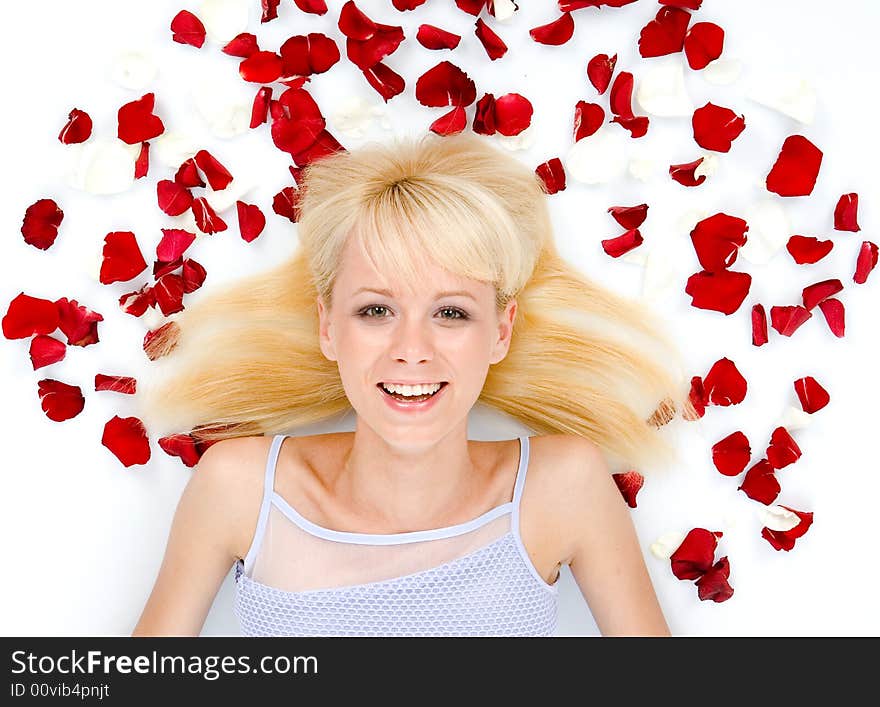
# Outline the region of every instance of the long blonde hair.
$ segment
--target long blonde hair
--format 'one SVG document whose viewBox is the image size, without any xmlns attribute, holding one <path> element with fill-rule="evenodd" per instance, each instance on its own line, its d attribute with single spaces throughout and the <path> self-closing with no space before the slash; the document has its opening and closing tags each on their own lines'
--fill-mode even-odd
<svg viewBox="0 0 880 707">
<path fill-rule="evenodd" d="M 379 272 L 399 271 L 412 283 L 423 263 L 430 260 L 457 275 L 495 284 L 499 312 L 515 296 L 518 308 L 508 355 L 489 369 L 479 401 L 518 419 L 537 434 L 568 433 L 587 437 L 602 449 L 612 466 L 644 467 L 675 460 L 678 453 L 659 429 L 679 412 L 693 414 L 678 349 L 665 335 L 649 309 L 592 282 L 557 254 L 543 181 L 518 159 L 490 145 L 487 138 L 468 132 L 443 137 L 429 133 L 337 152 L 306 164 L 301 176 L 296 252 L 285 262 L 202 297 L 154 335 L 149 345 L 152 372 L 137 393 L 147 427 L 165 433 L 187 433 L 200 440 L 275 433 L 333 418 L 350 410 L 335 362 L 325 358 L 318 344 L 317 294 L 328 304 L 346 239 L 358 238 Z"/>
</svg>

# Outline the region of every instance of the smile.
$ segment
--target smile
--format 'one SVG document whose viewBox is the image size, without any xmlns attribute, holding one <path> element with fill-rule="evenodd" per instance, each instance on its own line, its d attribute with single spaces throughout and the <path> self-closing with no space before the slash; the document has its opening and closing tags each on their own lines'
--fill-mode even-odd
<svg viewBox="0 0 880 707">
<path fill-rule="evenodd" d="M 386 389 L 382 383 L 377 384 L 384 400 L 394 409 L 400 411 L 409 412 L 424 411 L 434 406 L 438 400 L 443 397 L 444 392 L 448 386 L 448 382 L 443 382 L 439 383 L 439 388 L 433 392 L 428 392 L 423 394 L 407 396 L 397 392 L 392 392 Z M 399 391 L 402 387 L 388 384 Z"/>
</svg>

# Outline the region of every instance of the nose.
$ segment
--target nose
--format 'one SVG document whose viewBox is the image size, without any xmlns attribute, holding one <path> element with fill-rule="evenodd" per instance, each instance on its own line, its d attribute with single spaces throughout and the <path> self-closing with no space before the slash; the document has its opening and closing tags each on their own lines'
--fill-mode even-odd
<svg viewBox="0 0 880 707">
<path fill-rule="evenodd" d="M 417 317 L 401 318 L 394 332 L 391 351 L 394 358 L 401 361 L 415 362 L 430 361 L 433 357 L 433 347 L 432 335 L 428 326 Z"/>
</svg>

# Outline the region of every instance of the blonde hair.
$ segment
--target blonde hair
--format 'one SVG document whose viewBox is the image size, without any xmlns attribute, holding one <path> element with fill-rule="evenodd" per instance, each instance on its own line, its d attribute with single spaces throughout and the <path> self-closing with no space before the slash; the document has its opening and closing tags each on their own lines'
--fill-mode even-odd
<svg viewBox="0 0 880 707">
<path fill-rule="evenodd" d="M 648 308 L 592 282 L 557 255 L 543 181 L 518 159 L 490 145 L 488 139 L 470 132 L 442 137 L 430 133 L 329 154 L 306 165 L 302 174 L 297 225 L 299 244 L 292 257 L 275 267 L 240 280 L 189 305 L 172 323 L 157 331 L 147 347 L 154 370 L 138 393 L 146 426 L 211 441 L 238 436 L 275 433 L 326 420 L 351 410 L 335 362 L 325 358 L 319 347 L 316 297 L 320 294 L 328 305 L 343 249 L 349 238 L 359 238 L 367 255 L 381 273 L 394 269 L 415 283 L 421 264 L 432 261 L 457 275 L 495 284 L 499 311 L 515 296 L 518 310 L 507 357 L 490 367 L 479 401 L 516 418 L 538 434 L 568 433 L 590 438 L 614 464 L 644 467 L 677 459 L 677 452 L 658 428 L 671 420 L 677 410 L 693 415 L 676 345 L 668 340 Z"/>
</svg>

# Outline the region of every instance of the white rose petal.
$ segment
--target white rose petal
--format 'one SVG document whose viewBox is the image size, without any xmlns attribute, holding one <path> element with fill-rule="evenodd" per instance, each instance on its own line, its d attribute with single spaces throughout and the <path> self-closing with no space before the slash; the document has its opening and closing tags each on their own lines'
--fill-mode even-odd
<svg viewBox="0 0 880 707">
<path fill-rule="evenodd" d="M 680 279 L 665 248 L 659 247 L 653 247 L 648 254 L 642 279 L 640 297 L 649 302 L 665 298 L 681 288 Z"/>
<path fill-rule="evenodd" d="M 806 78 L 791 72 L 768 73 L 760 72 L 755 77 L 747 93 L 748 98 L 758 103 L 776 110 L 805 124 L 813 124 L 816 108 L 816 93 Z"/>
<path fill-rule="evenodd" d="M 495 19 L 502 22 L 509 20 L 514 14 L 516 8 L 512 0 L 495 0 L 494 7 Z"/>
<path fill-rule="evenodd" d="M 756 509 L 763 525 L 771 530 L 784 532 L 790 530 L 795 527 L 800 523 L 800 518 L 794 513 L 786 509 L 779 505 L 768 506 Z"/>
<path fill-rule="evenodd" d="M 628 163 L 628 146 L 624 138 L 624 131 L 620 131 L 618 126 L 614 126 L 617 130 L 611 131 L 606 124 L 595 133 L 576 142 L 569 150 L 564 159 L 564 164 L 567 174 L 577 181 L 587 184 L 607 183 L 621 176 L 624 172 Z"/>
<path fill-rule="evenodd" d="M 698 178 L 702 175 L 709 177 L 713 175 L 717 170 L 719 162 L 719 156 L 711 153 L 702 154 L 704 160 L 695 168 L 694 173 L 695 178 Z"/>
<path fill-rule="evenodd" d="M 113 194 L 122 192 L 131 187 L 134 182 L 135 163 L 140 150 L 140 144 L 129 145 L 117 139 L 95 138 L 80 145 L 73 161 L 72 168 L 68 175 L 68 180 L 71 186 L 95 194 Z"/>
<path fill-rule="evenodd" d="M 656 172 L 658 163 L 654 160 L 639 158 L 634 158 L 629 161 L 628 167 L 628 171 L 631 176 L 642 181 L 646 182 L 653 178 Z"/>
<path fill-rule="evenodd" d="M 748 242 L 738 250 L 744 259 L 754 264 L 766 264 L 787 243 L 790 232 L 790 226 L 788 217 L 782 206 L 774 201 L 768 199 L 751 206 L 744 217 L 749 227 L 746 234 Z"/>
<path fill-rule="evenodd" d="M 813 420 L 813 416 L 802 409 L 794 406 L 788 405 L 776 426 L 783 426 L 789 431 L 803 429 L 811 425 Z"/>
<path fill-rule="evenodd" d="M 643 267 L 647 265 L 648 257 L 648 252 L 644 251 L 640 248 L 636 248 L 619 257 L 618 260 L 638 265 Z"/>
<path fill-rule="evenodd" d="M 151 142 L 151 158 L 154 153 L 156 157 L 164 166 L 177 170 L 183 162 L 192 157 L 201 149 L 196 141 L 192 137 L 178 133 L 166 132 Z"/>
<path fill-rule="evenodd" d="M 669 531 L 660 536 L 650 547 L 651 552 L 660 559 L 669 559 L 670 557 L 685 539 L 686 535 L 679 531 Z"/>
<path fill-rule="evenodd" d="M 252 105 L 234 96 L 235 89 L 226 82 L 218 80 L 204 79 L 195 85 L 192 95 L 192 99 L 196 109 L 215 136 L 226 139 L 246 132 L 249 127 Z"/>
<path fill-rule="evenodd" d="M 694 110 L 694 106 L 685 89 L 683 67 L 681 59 L 676 58 L 652 64 L 642 73 L 636 93 L 636 97 L 640 106 L 648 113 L 658 116 L 691 116 Z"/>
<path fill-rule="evenodd" d="M 510 151 L 524 150 L 529 148 L 534 144 L 536 136 L 533 124 L 516 135 L 512 136 L 506 136 L 499 133 L 495 135 L 497 143 Z"/>
<path fill-rule="evenodd" d="M 209 37 L 214 41 L 225 45 L 237 35 L 247 30 L 249 5 L 248 0 L 203 0 L 198 16 L 202 21 Z"/>
<path fill-rule="evenodd" d="M 737 59 L 731 58 L 719 58 L 712 61 L 698 73 L 708 82 L 715 85 L 728 85 L 733 83 L 739 79 L 742 69 L 742 62 Z"/>
<path fill-rule="evenodd" d="M 156 65 L 145 55 L 136 51 L 128 51 L 120 54 L 114 59 L 110 69 L 110 77 L 116 83 L 126 88 L 136 90 L 143 90 L 154 80 L 158 72 Z"/>
<path fill-rule="evenodd" d="M 677 228 L 682 232 L 688 234 L 693 230 L 699 221 L 701 221 L 709 216 L 709 212 L 702 209 L 686 209 L 679 217 L 676 224 Z"/>
<path fill-rule="evenodd" d="M 375 109 L 372 103 L 360 96 L 351 96 L 342 100 L 338 108 L 330 116 L 330 120 L 336 131 L 346 136 L 354 138 L 361 138 L 369 128 L 375 117 L 384 112 Z"/>
<path fill-rule="evenodd" d="M 234 205 L 236 201 L 242 200 L 244 196 L 254 188 L 256 184 L 256 180 L 239 175 L 234 178 L 226 187 L 225 189 L 216 191 L 210 188 L 210 184 L 206 187 L 204 196 L 212 208 L 218 213 L 222 213 Z"/>
<path fill-rule="evenodd" d="M 158 307 L 148 307 L 141 316 L 140 319 L 149 330 L 155 330 L 166 323 L 166 318 Z"/>
</svg>

